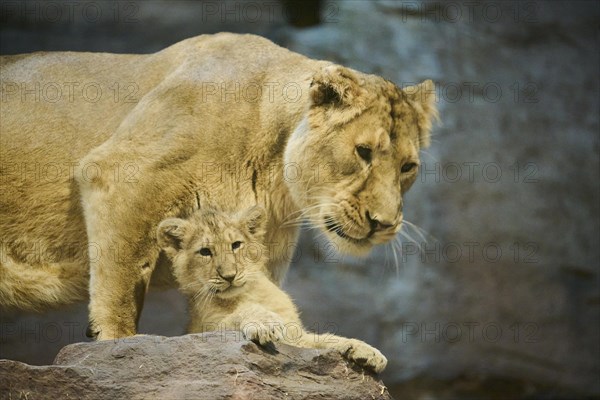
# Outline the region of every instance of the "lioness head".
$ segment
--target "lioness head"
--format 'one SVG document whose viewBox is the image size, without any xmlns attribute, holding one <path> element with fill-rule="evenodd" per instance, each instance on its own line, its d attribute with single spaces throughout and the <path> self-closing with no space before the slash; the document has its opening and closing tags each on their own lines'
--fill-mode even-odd
<svg viewBox="0 0 600 400">
<path fill-rule="evenodd" d="M 157 228 L 157 237 L 159 245 L 172 260 L 174 274 L 183 293 L 201 299 L 211 294 L 221 298 L 229 298 L 241 293 L 241 288 L 254 276 L 261 271 L 267 259 L 266 250 L 263 244 L 266 221 L 265 211 L 258 205 L 239 214 L 232 214 L 206 209 L 196 211 L 189 219 L 170 218 L 162 221 Z"/>
<path fill-rule="evenodd" d="M 374 245 L 390 241 L 399 230 L 402 222 L 403 195 L 415 181 L 419 166 L 419 149 L 428 146 L 432 118 L 436 117 L 434 86 L 430 80 L 414 86 L 401 89 L 380 77 L 361 74 L 340 66 L 333 65 L 325 68 L 314 77 L 310 87 L 310 104 L 307 115 L 292 135 L 286 147 L 285 156 L 286 166 L 293 165 L 301 173 L 286 181 L 294 201 L 300 209 L 300 215 L 309 219 L 312 224 L 321 228 L 330 241 L 338 245 L 340 251 L 363 256 Z"/>
</svg>

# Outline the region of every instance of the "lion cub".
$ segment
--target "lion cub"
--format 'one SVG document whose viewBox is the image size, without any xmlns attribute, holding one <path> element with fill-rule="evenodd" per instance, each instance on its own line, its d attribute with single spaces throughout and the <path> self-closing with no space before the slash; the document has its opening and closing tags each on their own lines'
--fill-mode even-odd
<svg viewBox="0 0 600 400">
<path fill-rule="evenodd" d="M 387 359 L 378 350 L 359 340 L 345 338 L 330 334 L 315 334 L 305 331 L 301 323 L 297 309 L 288 295 L 268 279 L 263 272 L 268 256 L 264 240 L 266 217 L 264 209 L 256 206 L 239 214 L 234 215 L 212 210 L 199 210 L 188 219 L 166 219 L 159 224 L 157 235 L 159 244 L 172 261 L 174 274 L 182 292 L 188 299 L 191 318 L 188 328 L 189 333 L 219 330 L 240 330 L 246 338 L 262 344 L 278 341 L 300 347 L 321 349 L 334 348 L 349 359 L 376 372 L 381 372 L 387 364 Z"/>
</svg>

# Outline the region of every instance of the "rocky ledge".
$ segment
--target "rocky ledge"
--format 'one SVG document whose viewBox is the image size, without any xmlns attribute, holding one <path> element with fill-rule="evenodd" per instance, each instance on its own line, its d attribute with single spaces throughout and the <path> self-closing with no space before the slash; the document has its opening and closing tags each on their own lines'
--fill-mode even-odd
<svg viewBox="0 0 600 400">
<path fill-rule="evenodd" d="M 0 360 L 0 398 L 34 400 L 43 398 L 70 399 L 250 399 L 392 399 L 383 383 L 373 374 L 346 360 L 338 352 L 297 348 L 285 345 L 267 348 L 242 339 L 236 332 L 216 332 L 175 337 L 139 336 L 121 340 L 71 344 L 63 348 L 51 366 L 34 366 L 10 360 Z"/>
</svg>

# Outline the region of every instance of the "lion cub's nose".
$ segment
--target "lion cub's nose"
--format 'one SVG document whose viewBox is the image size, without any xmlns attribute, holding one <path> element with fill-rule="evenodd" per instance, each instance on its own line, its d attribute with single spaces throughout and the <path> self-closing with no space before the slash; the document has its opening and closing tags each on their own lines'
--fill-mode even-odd
<svg viewBox="0 0 600 400">
<path fill-rule="evenodd" d="M 221 268 L 218 268 L 217 271 L 220 277 L 230 283 L 233 281 L 236 276 L 236 271 L 225 271 Z"/>
</svg>

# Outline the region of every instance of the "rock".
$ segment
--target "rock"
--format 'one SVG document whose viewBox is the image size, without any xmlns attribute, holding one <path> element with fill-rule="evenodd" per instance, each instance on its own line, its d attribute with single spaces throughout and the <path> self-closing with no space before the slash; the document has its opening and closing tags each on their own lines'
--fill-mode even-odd
<svg viewBox="0 0 600 400">
<path fill-rule="evenodd" d="M 285 345 L 265 348 L 243 339 L 238 332 L 213 332 L 173 337 L 143 335 L 121 340 L 71 344 L 62 349 L 51 366 L 32 366 L 16 361 L 0 360 L 0 399 L 70 398 L 102 400 L 125 399 L 186 399 L 190 398 L 221 399 L 369 399 L 391 399 L 387 389 L 377 377 L 346 360 L 338 352 L 298 348 Z"/>
</svg>

